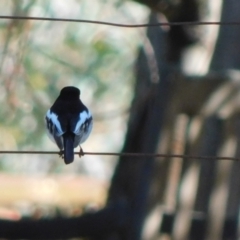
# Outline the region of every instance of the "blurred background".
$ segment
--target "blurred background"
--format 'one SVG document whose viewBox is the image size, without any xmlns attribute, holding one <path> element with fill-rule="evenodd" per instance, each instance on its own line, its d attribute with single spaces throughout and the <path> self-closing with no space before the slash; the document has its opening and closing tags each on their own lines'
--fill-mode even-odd
<svg viewBox="0 0 240 240">
<path fill-rule="evenodd" d="M 119 210 L 123 219 L 119 217 L 116 221 L 117 227 L 105 226 L 106 222 L 102 220 L 104 231 L 101 239 L 148 240 L 187 240 L 218 239 L 235 240 L 239 238 L 240 174 L 240 161 L 230 161 L 239 159 L 240 153 L 240 112 L 240 73 L 239 20 L 240 1 L 234 0 L 140 0 L 136 1 L 114 0 L 73 0 L 65 2 L 59 0 L 13 1 L 0 2 L 0 15 L 31 16 L 61 18 L 71 18 L 129 24 L 150 23 L 155 27 L 124 28 L 94 24 L 5 19 L 0 19 L 0 82 L 0 150 L 43 150 L 58 151 L 57 147 L 48 139 L 44 124 L 44 115 L 64 86 L 73 85 L 81 89 L 81 99 L 91 110 L 94 120 L 93 133 L 82 147 L 85 152 L 119 152 L 168 154 L 161 158 L 124 156 L 117 158 L 108 156 L 85 156 L 81 159 L 76 156 L 73 164 L 66 166 L 57 155 L 1 155 L 0 166 L 1 218 L 16 219 L 27 216 L 37 219 L 47 216 L 77 216 L 86 211 L 91 211 L 104 207 L 115 206 L 110 214 L 116 214 L 115 209 Z M 22 230 L 22 234 L 28 234 L 27 224 Z M 18 227 L 18 222 L 6 233 L 11 235 L 11 230 Z M 231 157 L 226 161 L 219 161 L 222 156 Z M 159 23 L 170 23 L 164 26 L 155 26 Z M 0 236 L 6 236 L 3 227 Z M 107 220 L 111 221 L 111 216 L 107 215 Z"/>
<path fill-rule="evenodd" d="M 80 88 L 82 101 L 87 105 L 93 114 L 94 126 L 91 136 L 83 146 L 84 151 L 99 152 L 118 152 L 122 147 L 131 99 L 134 80 L 133 67 L 137 52 L 137 48 L 142 44 L 144 29 L 130 29 L 105 26 L 95 24 L 40 21 L 30 21 L 8 20 L 0 19 L 0 70 L 1 74 L 0 95 L 1 108 L 0 113 L 0 150 L 43 150 L 58 151 L 56 145 L 50 141 L 46 133 L 44 121 L 45 113 L 53 103 L 64 86 L 72 85 Z M 23 214 L 28 214 L 35 209 L 44 206 L 70 206 L 81 207 L 92 202 L 98 206 L 104 203 L 108 182 L 112 174 L 116 161 L 116 157 L 86 156 L 80 159 L 76 155 L 74 163 L 68 166 L 56 155 L 26 155 L 0 155 L 0 162 L 1 177 L 0 186 L 1 197 L 0 202 L 1 206 L 16 207 Z M 60 18 L 71 18 L 106 21 L 124 23 L 140 23 L 146 21 L 149 10 L 142 5 L 133 2 L 96 0 L 92 1 L 82 0 L 60 1 L 56 0 L 50 1 L 11 1 L 7 0 L 0 3 L 0 15 L 32 16 Z"/>
</svg>

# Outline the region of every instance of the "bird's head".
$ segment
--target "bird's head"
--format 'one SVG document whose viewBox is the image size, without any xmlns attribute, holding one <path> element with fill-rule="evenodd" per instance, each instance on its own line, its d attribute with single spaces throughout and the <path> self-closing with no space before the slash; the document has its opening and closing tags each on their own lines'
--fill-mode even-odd
<svg viewBox="0 0 240 240">
<path fill-rule="evenodd" d="M 68 87 L 64 87 L 61 91 L 60 94 L 60 98 L 69 99 L 79 99 L 80 95 L 80 90 L 78 88 L 71 86 L 66 86 Z"/>
</svg>

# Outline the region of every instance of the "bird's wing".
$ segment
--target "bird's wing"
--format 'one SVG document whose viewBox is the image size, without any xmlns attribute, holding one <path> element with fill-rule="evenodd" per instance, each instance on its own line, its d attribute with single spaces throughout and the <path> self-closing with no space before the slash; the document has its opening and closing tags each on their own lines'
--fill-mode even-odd
<svg viewBox="0 0 240 240">
<path fill-rule="evenodd" d="M 59 149 L 63 149 L 63 143 L 62 136 L 64 132 L 63 131 L 57 115 L 49 110 L 48 110 L 45 118 L 46 122 L 46 127 L 48 131 L 48 134 L 51 140 L 55 142 L 59 148 Z"/>
<path fill-rule="evenodd" d="M 87 110 L 85 110 L 81 112 L 78 117 L 74 122 L 73 126 L 74 126 L 73 130 L 72 130 L 75 135 L 74 147 L 76 147 L 80 144 L 84 142 L 88 137 L 91 132 L 93 124 L 91 112 Z"/>
</svg>

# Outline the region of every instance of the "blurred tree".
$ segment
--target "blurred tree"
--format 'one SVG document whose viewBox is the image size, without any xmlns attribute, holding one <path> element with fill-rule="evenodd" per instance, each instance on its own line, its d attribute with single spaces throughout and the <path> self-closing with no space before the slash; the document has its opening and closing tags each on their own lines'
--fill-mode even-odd
<svg viewBox="0 0 240 240">
<path fill-rule="evenodd" d="M 149 0 L 151 1 L 145 0 L 134 0 L 144 4 L 148 6 L 156 12 L 162 13 L 166 17 L 168 21 L 173 22 L 196 22 L 200 20 L 201 12 L 202 14 L 203 5 L 206 5 L 205 0 Z M 200 34 L 198 30 L 197 32 L 198 27 L 194 26 L 171 26 L 168 32 L 168 37 L 167 35 L 168 41 L 168 58 L 171 62 L 175 62 L 180 60 L 181 54 L 184 48 L 185 48 L 192 44 L 196 43 L 200 38 Z M 178 41 L 175 40 L 178 39 Z"/>
<path fill-rule="evenodd" d="M 143 48 L 139 52 L 136 69 L 136 82 L 134 99 L 132 103 L 131 113 L 125 142 L 122 152 L 132 152 L 147 153 L 157 151 L 158 144 L 164 132 L 163 121 L 176 121 L 176 115 L 171 115 L 171 111 L 180 107 L 178 114 L 185 113 L 190 119 L 197 114 L 200 107 L 210 96 L 212 89 L 209 93 L 207 88 L 216 89 L 222 81 L 219 75 L 213 83 L 204 77 L 200 88 L 199 83 L 188 81 L 184 71 L 182 62 L 186 51 L 193 43 L 197 44 L 202 38 L 197 26 L 171 26 L 167 32 L 162 29 L 148 29 L 148 37 L 154 52 L 160 81 L 155 82 L 150 78 L 152 74 L 148 64 L 149 60 L 147 51 Z M 147 206 L 156 207 L 159 203 L 159 199 L 164 198 L 165 185 L 171 171 L 167 171 L 171 159 L 165 159 L 160 163 L 149 157 L 138 158 L 130 157 L 120 157 L 113 177 L 108 200 L 110 204 L 120 198 L 126 199 L 130 207 L 129 219 L 125 227 L 103 238 L 108 240 L 117 239 L 141 239 L 141 232 L 146 216 Z M 197 21 L 201 20 L 200 11 L 201 1 L 145 1 L 141 1 L 155 10 L 150 19 L 150 23 L 158 22 L 159 12 L 164 14 L 169 21 L 180 22 Z M 215 175 L 215 166 L 213 161 L 202 161 L 198 192 L 196 202 L 196 210 L 207 215 L 212 188 Z M 221 130 L 221 122 L 215 115 L 206 120 L 207 133 L 199 149 L 199 155 L 207 155 L 216 156 L 216 152 L 222 139 Z M 237 64 L 226 51 L 236 49 L 236 46 L 231 44 L 226 34 L 225 38 L 219 39 L 217 46 L 225 44 L 224 57 L 220 48 L 216 48 L 212 64 L 227 62 L 228 67 L 233 62 Z M 193 219 L 193 234 L 191 239 L 204 239 L 207 219 Z M 180 184 L 178 181 L 175 195 L 172 200 L 177 202 L 174 210 L 178 211 Z M 223 20 L 230 11 L 235 12 L 229 6 L 235 7 L 233 3 L 225 2 L 227 10 L 223 11 Z M 192 83 L 201 95 L 206 96 L 204 101 L 193 91 L 188 92 Z M 177 84 L 180 79 L 172 77 L 181 70 L 185 81 Z M 185 161 L 179 171 L 180 177 L 179 182 L 186 170 Z M 174 216 L 167 224 L 167 230 L 174 226 Z M 174 146 L 168 145 L 168 149 L 172 154 Z M 239 60 L 238 50 L 232 54 Z M 231 35 L 237 36 L 238 32 L 234 32 L 231 27 Z M 177 235 L 176 239 L 187 239 Z M 154 173 L 155 181 L 151 182 Z M 184 105 L 184 95 L 187 99 Z M 187 146 L 183 153 L 189 150 Z M 192 101 L 191 94 L 195 95 Z M 173 236 L 170 230 L 169 235 Z M 236 17 L 231 21 L 236 21 Z M 177 93 L 181 94 L 180 98 Z"/>
</svg>

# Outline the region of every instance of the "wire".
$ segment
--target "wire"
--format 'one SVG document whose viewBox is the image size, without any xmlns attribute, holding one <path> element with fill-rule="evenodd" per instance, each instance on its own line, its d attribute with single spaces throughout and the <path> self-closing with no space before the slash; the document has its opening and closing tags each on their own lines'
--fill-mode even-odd
<svg viewBox="0 0 240 240">
<path fill-rule="evenodd" d="M 158 158 L 178 158 L 191 159 L 210 160 L 223 160 L 240 161 L 240 158 L 235 157 L 219 156 L 220 157 L 214 156 L 197 156 L 189 155 L 173 154 L 169 154 L 149 153 L 125 153 L 107 152 L 84 152 L 84 155 L 89 155 L 108 156 L 112 156 L 131 157 L 136 157 L 141 158 L 145 157 Z M 0 155 L 3 154 L 43 154 L 47 155 L 51 154 L 55 154 L 59 155 L 59 152 L 55 151 L 0 151 Z M 75 152 L 74 155 L 79 155 L 79 152 Z"/>
<path fill-rule="evenodd" d="M 0 19 L 7 19 L 24 20 L 45 21 L 67 22 L 88 23 L 93 24 L 97 24 L 113 26 L 117 27 L 134 28 L 147 27 L 168 26 L 178 26 L 183 25 L 187 26 L 200 25 L 240 25 L 239 21 L 224 22 L 218 21 L 204 21 L 184 22 L 162 22 L 154 23 L 148 24 L 150 23 L 136 24 L 127 24 L 115 23 L 103 21 L 87 20 L 83 19 L 79 19 L 59 18 L 39 17 L 21 16 L 12 16 L 2 15 L 1 14 Z"/>
<path fill-rule="evenodd" d="M 235 26 L 240 25 L 240 22 L 236 21 L 229 22 L 213 21 L 206 21 L 184 22 L 161 22 L 149 24 L 150 23 L 136 24 L 124 24 L 116 23 L 101 21 L 89 20 L 79 19 L 57 18 L 40 17 L 20 16 L 14 16 L 0 15 L 0 19 L 6 19 L 25 20 L 44 21 L 67 22 L 85 23 L 106 25 L 110 26 L 130 28 L 150 27 L 169 26 L 181 26 L 210 25 L 221 25 L 230 26 L 228 25 Z M 136 157 L 141 158 L 145 157 L 158 158 L 183 158 L 188 159 L 211 160 L 221 160 L 240 161 L 240 158 L 233 157 L 229 157 L 203 156 L 197 156 L 174 154 L 169 154 L 147 153 L 126 153 L 104 152 L 84 152 L 84 155 L 112 156 L 131 157 Z M 46 154 L 44 155 L 53 154 L 59 154 L 59 152 L 53 151 L 0 151 L 0 154 Z M 73 153 L 79 155 L 79 152 Z"/>
</svg>

